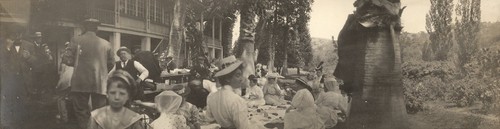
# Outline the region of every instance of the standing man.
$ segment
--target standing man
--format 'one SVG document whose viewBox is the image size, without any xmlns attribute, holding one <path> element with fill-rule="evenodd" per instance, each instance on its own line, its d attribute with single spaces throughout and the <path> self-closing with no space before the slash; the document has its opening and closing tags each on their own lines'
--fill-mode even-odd
<svg viewBox="0 0 500 129">
<path fill-rule="evenodd" d="M 25 40 L 21 40 L 21 35 L 24 31 L 23 27 L 16 25 L 11 25 L 6 28 L 6 32 L 1 36 L 4 44 L 1 44 L 0 49 L 0 71 L 2 83 L 0 84 L 1 88 L 1 117 L 0 115 L 1 123 L 1 128 L 22 128 L 23 121 L 27 114 L 27 108 L 24 102 L 27 102 L 26 95 L 26 88 L 33 83 L 31 83 L 31 71 L 32 67 L 31 67 L 36 59 L 33 55 L 33 45 Z"/>
<path fill-rule="evenodd" d="M 33 56 L 37 57 L 36 58 L 32 71 L 33 73 L 33 82 L 36 82 L 36 86 L 35 83 L 29 88 L 30 95 L 40 95 L 45 93 L 49 88 L 51 82 L 54 82 L 58 80 L 56 79 L 50 79 L 56 76 L 52 75 L 55 74 L 55 67 L 50 67 L 54 65 L 52 65 L 53 58 L 51 54 L 51 52 L 48 48 L 47 44 L 43 43 L 42 40 L 42 33 L 40 32 L 35 32 L 33 36 L 32 37 L 32 43 L 34 47 Z M 36 96 L 36 98 L 40 97 Z"/>
<path fill-rule="evenodd" d="M 100 22 L 96 19 L 87 19 L 82 23 L 83 27 L 83 33 L 80 35 L 73 38 L 70 45 L 70 49 L 75 53 L 75 66 L 73 76 L 71 82 L 71 91 L 70 96 L 73 101 L 73 105 L 77 121 L 80 128 L 86 129 L 90 115 L 91 110 L 103 107 L 106 103 L 106 98 L 105 94 L 107 90 L 106 87 L 108 71 L 108 66 L 113 65 L 114 59 L 113 51 L 110 43 L 96 35 Z M 90 97 L 92 104 L 88 106 Z"/>
</svg>

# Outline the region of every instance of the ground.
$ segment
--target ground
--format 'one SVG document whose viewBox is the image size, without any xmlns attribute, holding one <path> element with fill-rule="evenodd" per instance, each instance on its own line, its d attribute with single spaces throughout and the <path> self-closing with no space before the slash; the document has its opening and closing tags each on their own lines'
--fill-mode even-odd
<svg viewBox="0 0 500 129">
<path fill-rule="evenodd" d="M 440 101 L 430 102 L 426 105 L 426 110 L 415 114 L 409 114 L 409 122 L 411 129 L 500 129 L 500 120 L 498 116 L 490 115 L 478 112 L 480 108 L 481 104 L 474 104 L 473 106 L 464 108 L 456 107 L 453 104 Z M 57 109 L 53 94 L 48 94 L 40 97 L 42 101 L 36 101 L 30 102 L 30 107 L 32 111 L 31 115 L 26 119 L 24 129 L 72 129 L 74 124 L 60 124 L 56 122 Z"/>
<path fill-rule="evenodd" d="M 480 109 L 480 104 L 475 104 L 474 106 L 462 108 L 454 107 L 453 104 L 442 102 L 430 102 L 428 105 L 426 110 L 415 114 L 410 114 L 409 117 L 410 129 L 500 129 L 500 124 L 499 117 L 491 115 L 486 115 L 481 113 L 477 113 L 478 109 Z"/>
</svg>

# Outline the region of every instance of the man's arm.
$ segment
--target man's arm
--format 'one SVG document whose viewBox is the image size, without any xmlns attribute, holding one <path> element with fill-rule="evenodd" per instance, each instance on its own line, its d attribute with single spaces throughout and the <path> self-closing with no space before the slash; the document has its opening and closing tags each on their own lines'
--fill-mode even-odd
<svg viewBox="0 0 500 129">
<path fill-rule="evenodd" d="M 137 61 L 132 62 L 134 63 L 134 67 L 141 73 L 139 77 L 139 79 L 144 80 L 149 76 L 149 71 L 140 63 Z"/>
<path fill-rule="evenodd" d="M 111 66 L 113 66 L 115 61 L 114 57 L 114 53 L 112 48 L 111 47 L 108 49 L 107 56 L 107 62 L 108 70 L 109 70 L 112 71 L 110 70 Z"/>
</svg>

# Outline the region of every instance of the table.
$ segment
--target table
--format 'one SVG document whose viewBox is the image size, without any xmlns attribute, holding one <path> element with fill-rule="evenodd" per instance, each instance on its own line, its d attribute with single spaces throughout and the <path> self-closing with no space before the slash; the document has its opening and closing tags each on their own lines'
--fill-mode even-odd
<svg viewBox="0 0 500 129">
<path fill-rule="evenodd" d="M 153 102 L 155 97 L 162 92 L 168 90 L 172 90 L 172 88 L 176 85 L 184 85 L 182 86 L 187 87 L 187 83 L 188 85 L 187 81 L 186 83 L 173 84 L 157 83 L 156 84 L 156 90 L 144 90 L 144 96 L 142 100 L 146 102 Z"/>
<path fill-rule="evenodd" d="M 274 106 L 269 105 L 265 105 L 263 106 L 249 108 L 248 113 L 248 117 L 251 124 L 252 125 L 256 124 L 257 125 L 262 125 L 270 129 L 283 129 L 284 125 L 284 117 L 286 110 L 290 105 Z M 202 124 L 201 127 L 203 129 L 216 129 L 220 127 L 218 124 Z"/>
<path fill-rule="evenodd" d="M 190 74 L 191 73 L 176 73 L 172 74 L 170 73 L 162 72 L 160 76 L 165 82 L 169 84 L 171 84 L 184 83 L 188 81 Z M 167 82 L 164 80 L 170 80 Z"/>
</svg>

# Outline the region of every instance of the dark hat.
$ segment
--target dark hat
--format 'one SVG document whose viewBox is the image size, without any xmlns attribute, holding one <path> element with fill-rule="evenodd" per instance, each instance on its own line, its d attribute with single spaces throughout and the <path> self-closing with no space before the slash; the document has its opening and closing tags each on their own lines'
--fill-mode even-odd
<svg viewBox="0 0 500 129">
<path fill-rule="evenodd" d="M 253 81 L 257 81 L 258 77 L 252 74 L 252 75 L 249 76 L 248 79 Z"/>
<path fill-rule="evenodd" d="M 304 86 L 308 89 L 312 90 L 312 86 L 309 85 L 304 77 L 300 77 L 296 78 L 296 83 L 300 84 Z"/>
</svg>

